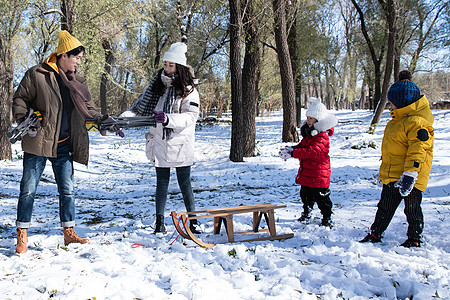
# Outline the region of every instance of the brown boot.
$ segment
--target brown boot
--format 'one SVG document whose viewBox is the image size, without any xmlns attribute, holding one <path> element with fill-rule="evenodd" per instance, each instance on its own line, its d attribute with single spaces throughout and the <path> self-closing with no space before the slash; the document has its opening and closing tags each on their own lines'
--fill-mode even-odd
<svg viewBox="0 0 450 300">
<path fill-rule="evenodd" d="M 27 229 L 25 228 L 17 228 L 17 238 L 16 253 L 21 254 L 26 253 L 27 251 L 27 244 L 28 240 L 27 235 Z"/>
<path fill-rule="evenodd" d="M 85 239 L 78 236 L 72 227 L 68 228 L 64 228 L 63 232 L 62 230 L 64 237 L 64 243 L 66 246 L 72 243 L 77 243 L 84 244 L 89 242 L 89 239 Z"/>
</svg>

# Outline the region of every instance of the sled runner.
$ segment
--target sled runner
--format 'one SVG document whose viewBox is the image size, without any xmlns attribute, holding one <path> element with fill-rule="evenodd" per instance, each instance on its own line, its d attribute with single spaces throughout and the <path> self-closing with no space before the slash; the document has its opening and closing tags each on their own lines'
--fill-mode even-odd
<svg viewBox="0 0 450 300">
<path fill-rule="evenodd" d="M 275 209 L 287 207 L 285 205 L 279 206 L 266 203 L 267 204 L 261 204 L 224 208 L 179 213 L 172 211 L 171 215 L 176 229 L 180 235 L 187 239 L 191 239 L 200 246 L 211 248 L 216 244 L 207 243 L 200 240 L 191 232 L 188 221 L 206 218 L 214 218 L 214 234 L 219 234 L 222 223 L 223 223 L 226 230 L 229 243 L 240 242 L 244 242 L 285 239 L 293 237 L 294 233 L 279 235 L 276 234 L 276 230 L 274 212 Z M 236 214 L 241 214 L 244 213 L 253 213 L 253 230 L 244 232 L 235 232 L 233 226 L 233 216 Z M 235 240 L 235 234 L 242 234 L 257 233 L 260 232 L 268 232 L 270 236 L 256 237 L 251 239 Z M 259 229 L 262 217 L 265 219 L 268 229 Z"/>
</svg>

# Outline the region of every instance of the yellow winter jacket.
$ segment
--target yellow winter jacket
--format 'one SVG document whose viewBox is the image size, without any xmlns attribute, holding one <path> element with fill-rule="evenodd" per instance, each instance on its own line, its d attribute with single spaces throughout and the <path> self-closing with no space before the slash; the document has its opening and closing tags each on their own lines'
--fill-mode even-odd
<svg viewBox="0 0 450 300">
<path fill-rule="evenodd" d="M 430 109 L 428 101 L 424 95 L 419 100 L 405 107 L 393 110 L 390 112 L 392 119 L 386 126 L 384 133 L 382 144 L 382 162 L 380 168 L 379 177 L 383 184 L 388 184 L 399 180 L 404 171 L 418 171 L 418 177 L 414 186 L 421 191 L 424 192 L 426 188 L 432 163 L 434 143 L 434 130 L 432 126 L 434 119 Z"/>
</svg>

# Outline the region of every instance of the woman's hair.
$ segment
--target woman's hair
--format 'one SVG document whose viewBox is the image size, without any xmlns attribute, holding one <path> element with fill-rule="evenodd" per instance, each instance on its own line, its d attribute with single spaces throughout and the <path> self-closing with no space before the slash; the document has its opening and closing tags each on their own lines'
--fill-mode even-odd
<svg viewBox="0 0 450 300">
<path fill-rule="evenodd" d="M 176 89 L 178 94 L 185 97 L 193 91 L 195 86 L 194 81 L 194 77 L 192 72 L 190 68 L 182 65 L 176 64 L 176 75 L 172 84 Z M 158 71 L 157 78 L 155 82 L 152 87 L 152 92 L 162 95 L 165 87 L 161 79 L 161 74 L 164 70 L 163 68 Z"/>
<path fill-rule="evenodd" d="M 75 56 L 82 52 L 85 53 L 85 49 L 84 46 L 79 46 L 67 52 L 67 54 L 70 58 L 71 55 Z M 58 60 L 60 58 L 62 54 L 61 54 L 57 56 Z"/>
</svg>

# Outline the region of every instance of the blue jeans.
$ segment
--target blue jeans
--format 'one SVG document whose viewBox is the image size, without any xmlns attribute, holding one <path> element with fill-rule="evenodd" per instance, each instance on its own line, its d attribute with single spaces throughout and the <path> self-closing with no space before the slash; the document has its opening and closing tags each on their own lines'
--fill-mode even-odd
<svg viewBox="0 0 450 300">
<path fill-rule="evenodd" d="M 170 179 L 170 168 L 164 168 L 156 167 L 157 180 L 156 195 L 156 215 L 164 215 L 165 208 L 167 199 L 168 188 Z M 189 212 L 195 210 L 194 196 L 191 184 L 191 179 L 190 174 L 191 166 L 185 167 L 177 167 L 176 169 L 178 184 L 182 193 L 186 209 Z"/>
<path fill-rule="evenodd" d="M 29 228 L 31 223 L 32 210 L 37 187 L 45 167 L 47 160 L 50 160 L 57 185 L 59 194 L 59 203 L 60 221 L 62 227 L 73 227 L 75 224 L 75 201 L 74 196 L 73 173 L 74 175 L 72 154 L 70 152 L 70 141 L 62 142 L 57 148 L 57 158 L 49 158 L 28 153 L 24 153 L 23 166 L 23 174 L 20 186 L 20 193 L 18 203 L 16 226 L 20 228 Z"/>
</svg>

